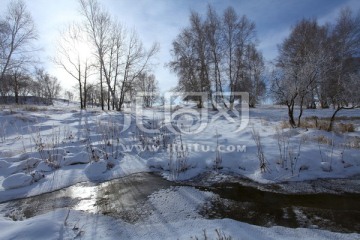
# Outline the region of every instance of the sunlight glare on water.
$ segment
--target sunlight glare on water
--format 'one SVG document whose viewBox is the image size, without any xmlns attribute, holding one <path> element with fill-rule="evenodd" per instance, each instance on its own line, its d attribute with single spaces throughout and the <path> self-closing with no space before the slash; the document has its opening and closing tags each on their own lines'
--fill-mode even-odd
<svg viewBox="0 0 360 240">
<path fill-rule="evenodd" d="M 97 209 L 96 202 L 98 187 L 96 186 L 74 186 L 71 192 L 71 197 L 81 199 L 74 207 L 74 210 L 86 211 L 87 212 L 93 213 L 97 213 Z"/>
</svg>

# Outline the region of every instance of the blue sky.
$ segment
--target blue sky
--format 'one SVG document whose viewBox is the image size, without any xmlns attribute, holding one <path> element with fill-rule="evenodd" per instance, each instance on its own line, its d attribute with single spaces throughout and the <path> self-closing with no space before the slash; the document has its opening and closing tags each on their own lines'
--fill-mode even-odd
<svg viewBox="0 0 360 240">
<path fill-rule="evenodd" d="M 175 86 L 177 79 L 175 74 L 170 72 L 164 65 L 171 60 L 170 50 L 172 42 L 181 29 L 187 26 L 190 10 L 194 10 L 202 14 L 206 13 L 207 6 L 210 2 L 221 16 L 224 9 L 230 6 L 234 7 L 239 15 L 246 15 L 256 23 L 257 34 L 259 41 L 259 48 L 268 62 L 277 55 L 277 45 L 289 34 L 291 27 L 303 18 L 317 18 L 320 23 L 333 22 L 336 18 L 340 9 L 347 6 L 357 12 L 360 8 L 360 0 L 211 0 L 207 1 L 199 0 L 99 0 L 111 14 L 130 29 L 135 28 L 145 45 L 149 46 L 156 41 L 160 43 L 161 50 L 157 57 L 154 72 L 163 92 Z M 59 36 L 59 31 L 65 24 L 78 19 L 78 1 L 72 0 L 51 1 L 47 0 L 25 0 L 39 31 L 39 43 L 43 49 L 41 55 L 47 70 L 54 75 L 68 87 L 76 84 L 64 72 L 54 66 L 48 61 L 48 57 L 54 56 L 54 42 Z M 9 0 L 0 0 L 1 11 Z"/>
</svg>

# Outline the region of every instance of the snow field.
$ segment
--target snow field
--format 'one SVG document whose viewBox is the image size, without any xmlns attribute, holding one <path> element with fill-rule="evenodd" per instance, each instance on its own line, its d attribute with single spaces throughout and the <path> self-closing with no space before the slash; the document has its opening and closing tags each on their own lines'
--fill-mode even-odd
<svg viewBox="0 0 360 240">
<path fill-rule="evenodd" d="M 238 125 L 223 118 L 211 122 L 211 116 L 215 114 L 210 112 L 207 127 L 199 133 L 191 134 L 191 126 L 187 128 L 189 134 L 174 135 L 167 131 L 162 131 L 158 134 L 143 134 L 135 124 L 135 116 L 130 113 L 100 112 L 96 110 L 82 111 L 60 107 L 41 113 L 17 109 L 0 111 L 0 122 L 4 129 L 0 133 L 0 203 L 13 199 L 37 195 L 70 186 L 76 183 L 89 181 L 96 182 L 108 180 L 139 172 L 159 171 L 164 178 L 171 180 L 187 180 L 206 172 L 214 172 L 219 175 L 241 175 L 261 183 L 270 183 L 286 181 L 301 181 L 320 178 L 345 178 L 358 174 L 360 169 L 359 146 L 351 146 L 350 142 L 360 138 L 359 120 L 349 120 L 355 127 L 354 132 L 340 134 L 311 128 L 307 129 L 301 128 L 295 129 L 281 128 L 282 121 L 286 120 L 286 109 L 278 107 L 261 107 L 250 110 L 250 123 L 244 131 L 236 132 Z M 158 210 L 153 212 L 141 223 L 130 224 L 109 217 L 72 210 L 61 209 L 22 221 L 14 222 L 4 217 L 0 218 L 1 237 L 5 239 L 26 239 L 30 236 L 35 239 L 71 239 L 79 235 L 84 239 L 110 239 L 114 238 L 139 239 L 169 238 L 188 239 L 192 237 L 202 238 L 204 229 L 209 239 L 217 237 L 216 228 L 224 235 L 242 239 L 297 239 L 306 236 L 307 239 L 355 239 L 360 237 L 356 234 L 343 234 L 311 229 L 289 229 L 281 227 L 264 228 L 242 223 L 228 219 L 216 220 L 204 220 L 196 211 L 212 194 L 185 187 L 176 187 L 156 192 L 149 196 L 149 202 Z M 162 122 L 163 112 L 158 109 L 149 109 L 143 112 L 142 123 L 144 127 L 151 128 L 155 123 L 165 128 L 169 122 Z M 267 166 L 265 173 L 259 166 L 258 149 L 253 138 L 254 129 L 259 134 Z M 305 116 L 329 117 L 331 110 L 305 110 Z M 359 110 L 340 113 L 350 117 L 359 115 Z M 172 151 L 168 148 L 169 143 L 175 145 Z M 229 151 L 228 146 L 235 146 L 234 151 Z M 219 145 L 223 146 L 222 151 L 217 151 Z M 217 158 L 221 159 L 219 164 L 214 163 Z M 130 152 L 123 146 L 130 146 Z"/>
</svg>

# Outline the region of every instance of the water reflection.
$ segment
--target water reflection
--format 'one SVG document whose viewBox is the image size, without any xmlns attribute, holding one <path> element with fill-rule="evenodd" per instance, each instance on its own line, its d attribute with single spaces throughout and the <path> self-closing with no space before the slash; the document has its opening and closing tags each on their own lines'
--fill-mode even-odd
<svg viewBox="0 0 360 240">
<path fill-rule="evenodd" d="M 324 229 L 343 232 L 360 232 L 360 194 L 344 194 L 340 195 L 328 194 L 284 194 L 260 190 L 255 188 L 232 183 L 214 184 L 210 187 L 197 187 L 197 189 L 214 192 L 216 196 L 205 202 L 199 211 L 201 215 L 207 218 L 229 218 L 252 224 L 264 226 L 272 226 L 277 225 L 295 228 L 299 227 Z M 156 210 L 149 200 L 150 195 L 163 189 L 172 192 L 179 184 L 167 181 L 153 173 L 139 173 L 122 178 L 113 180 L 95 185 L 91 183 L 81 183 L 61 190 L 3 204 L 2 213 L 10 217 L 14 216 L 19 212 L 26 218 L 45 213 L 58 208 L 66 208 L 107 215 L 118 218 L 130 223 L 145 219 Z M 21 218 L 12 217 L 16 220 L 21 220 Z"/>
<path fill-rule="evenodd" d="M 2 213 L 7 216 L 11 216 L 14 220 L 19 220 L 23 218 L 29 218 L 38 215 L 60 208 L 66 208 L 84 211 L 91 213 L 98 213 L 117 217 L 129 222 L 134 222 L 148 214 L 152 208 L 146 201 L 148 196 L 155 192 L 168 187 L 177 185 L 177 184 L 166 180 L 152 173 L 138 173 L 125 177 L 98 184 L 88 183 L 80 183 L 73 186 L 56 191 L 28 198 L 17 200 L 2 204 Z M 16 213 L 17 214 L 21 213 L 22 217 L 12 217 Z"/>
<path fill-rule="evenodd" d="M 252 224 L 264 226 L 272 226 L 277 225 L 295 228 L 299 227 L 327 229 L 327 230 L 343 232 L 360 232 L 360 194 L 346 194 L 338 195 L 322 193 L 320 194 L 284 194 L 264 191 L 251 187 L 243 186 L 239 184 L 217 184 L 209 189 L 220 196 L 213 199 L 205 205 L 201 211 L 204 216 L 210 218 L 229 218 Z"/>
<path fill-rule="evenodd" d="M 74 206 L 73 207 L 74 210 L 79 210 L 88 212 L 92 213 L 96 213 L 98 212 L 96 208 L 96 201 L 98 189 L 98 186 L 80 186 L 76 185 L 74 186 L 69 188 L 69 194 L 72 198 L 77 199 L 79 199 L 79 202 Z"/>
<path fill-rule="evenodd" d="M 109 182 L 103 183 L 99 186 L 95 205 L 97 206 L 100 213 L 120 218 L 128 222 L 135 222 L 140 219 L 145 218 L 153 210 L 151 205 L 147 201 L 148 196 L 155 192 L 165 188 L 176 185 L 175 183 L 165 180 L 160 177 L 150 173 L 135 174 L 131 176 L 118 179 Z"/>
</svg>

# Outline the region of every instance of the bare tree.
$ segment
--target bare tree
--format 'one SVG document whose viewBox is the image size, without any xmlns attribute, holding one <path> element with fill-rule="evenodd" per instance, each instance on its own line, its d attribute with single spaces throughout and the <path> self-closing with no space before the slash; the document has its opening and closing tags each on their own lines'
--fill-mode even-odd
<svg viewBox="0 0 360 240">
<path fill-rule="evenodd" d="M 146 73 L 141 73 L 135 81 L 136 91 L 139 92 L 143 93 L 143 103 L 144 107 L 152 107 L 152 106 L 159 96 L 158 82 L 155 77 L 155 75 Z"/>
<path fill-rule="evenodd" d="M 72 92 L 68 90 L 66 90 L 64 94 L 67 98 L 68 102 L 68 106 L 70 102 L 71 101 L 74 99 L 74 95 L 73 92 Z"/>
<path fill-rule="evenodd" d="M 254 45 L 256 41 L 255 30 L 255 23 L 250 21 L 245 15 L 241 17 L 238 16 L 233 8 L 230 7 L 225 10 L 223 18 L 224 38 L 226 60 L 225 63 L 225 69 L 226 75 L 229 80 L 230 98 L 230 109 L 232 109 L 234 104 L 235 97 L 234 92 L 236 92 L 238 87 L 244 80 L 244 74 L 246 70 L 245 65 L 244 59 L 246 50 L 248 45 L 252 44 Z"/>
<path fill-rule="evenodd" d="M 331 36 L 332 51 L 333 59 L 329 64 L 333 65 L 333 70 L 329 76 L 328 74 L 329 80 L 328 85 L 331 90 L 331 95 L 328 96 L 333 104 L 335 110 L 330 120 L 328 131 L 332 130 L 336 114 L 343 109 L 352 109 L 360 106 L 360 94 L 358 90 L 359 84 L 359 71 L 360 63 L 358 59 L 360 52 L 360 12 L 359 10 L 355 16 L 350 9 L 346 8 L 341 11 L 333 29 Z"/>
<path fill-rule="evenodd" d="M 190 29 L 184 29 L 176 38 L 171 45 L 173 46 L 171 51 L 173 56 L 173 60 L 169 63 L 169 67 L 178 75 L 179 80 L 178 84 L 178 88 L 180 91 L 189 92 L 201 91 L 199 80 L 196 75 L 197 75 L 196 70 L 197 72 L 196 66 L 197 66 L 196 62 L 197 60 L 195 55 L 195 51 L 193 45 L 193 41 L 192 34 Z"/>
<path fill-rule="evenodd" d="M 179 78 L 179 89 L 186 92 L 200 92 L 211 93 L 211 84 L 209 74 L 210 67 L 207 46 L 208 47 L 205 23 L 201 18 L 199 14 L 195 12 L 191 12 L 190 19 L 190 26 L 182 31 L 173 42 L 173 52 L 174 60 L 169 65 L 172 70 L 178 74 Z M 201 97 L 194 96 L 192 100 L 198 101 L 198 107 L 200 108 L 204 106 L 204 104 Z"/>
<path fill-rule="evenodd" d="M 178 90 L 189 92 L 200 92 L 207 93 L 212 101 L 212 95 L 216 92 L 215 102 L 223 102 L 226 107 L 233 108 L 236 97 L 235 92 L 244 91 L 250 91 L 250 93 L 263 94 L 265 85 L 261 79 L 262 73 L 264 69 L 264 65 L 261 53 L 256 48 L 255 24 L 249 20 L 246 16 L 239 17 L 233 8 L 229 7 L 224 12 L 222 18 L 218 16 L 213 8 L 209 4 L 206 18 L 202 19 L 200 15 L 195 12 L 191 12 L 190 19 L 190 26 L 182 30 L 173 42 L 172 52 L 173 60 L 169 63 L 169 67 L 179 76 Z M 230 107 L 226 106 L 223 95 L 224 88 L 228 88 L 230 92 Z M 256 102 L 258 97 L 254 96 L 252 102 Z M 198 102 L 198 106 L 202 107 L 204 103 Z M 213 109 L 216 109 L 216 105 L 212 102 Z M 260 92 L 260 85 L 263 89 Z"/>
<path fill-rule="evenodd" d="M 87 38 L 81 30 L 81 26 L 77 23 L 73 23 L 68 25 L 65 29 L 61 31 L 59 40 L 57 44 L 57 54 L 53 61 L 55 63 L 67 72 L 73 79 L 77 81 L 78 88 L 80 101 L 80 108 L 85 110 L 87 101 L 86 96 L 87 96 L 86 92 L 88 80 L 89 76 L 92 74 L 91 71 L 93 67 L 93 60 L 92 56 L 89 52 L 90 47 L 89 47 L 87 42 Z"/>
<path fill-rule="evenodd" d="M 95 48 L 95 52 L 98 60 L 99 74 L 100 83 L 101 103 L 102 110 L 104 110 L 105 99 L 103 88 L 103 76 L 105 57 L 106 51 L 108 50 L 106 45 L 107 37 L 109 33 L 111 26 L 111 21 L 110 16 L 100 5 L 96 0 L 79 0 L 80 6 L 80 13 L 85 17 L 84 26 L 87 34 L 92 43 Z M 107 79 L 108 89 L 114 97 L 114 92 L 111 87 L 110 82 L 108 77 Z"/>
<path fill-rule="evenodd" d="M 61 91 L 61 86 L 59 82 L 56 77 L 52 76 L 46 72 L 45 71 L 44 69 L 40 68 L 41 69 L 36 69 L 35 75 L 38 86 L 39 87 L 38 96 L 39 97 L 45 98 L 48 104 L 53 104 L 53 100 L 58 97 Z"/>
<path fill-rule="evenodd" d="M 24 2 L 20 0 L 12 0 L 9 4 L 4 18 L 0 18 L 0 85 L 2 85 L 5 74 L 8 74 L 16 69 L 24 68 L 29 63 L 33 62 L 33 58 L 31 54 L 35 51 L 34 47 L 32 46 L 32 42 L 37 39 L 37 34 L 34 22 L 30 14 L 27 10 Z"/>
<path fill-rule="evenodd" d="M 112 100 L 112 109 L 119 109 L 119 103 L 118 98 L 116 93 L 119 83 L 121 76 L 123 66 L 124 68 L 124 63 L 122 59 L 125 54 L 126 48 L 125 50 L 126 44 L 125 42 L 126 38 L 126 31 L 120 23 L 114 22 L 112 25 L 112 32 L 111 36 L 109 40 L 110 48 L 107 61 L 109 66 L 107 72 L 106 69 L 108 68 L 104 68 L 104 73 L 107 77 L 112 83 L 112 87 L 114 94 Z"/>
<path fill-rule="evenodd" d="M 263 73 L 265 68 L 263 57 L 261 53 L 257 50 L 255 46 L 250 44 L 247 47 L 245 54 L 245 61 L 246 67 L 245 65 L 246 70 L 244 75 L 243 84 L 238 87 L 239 91 L 244 91 L 249 92 L 249 106 L 254 107 L 266 93 L 266 85 L 264 79 Z"/>
<path fill-rule="evenodd" d="M 355 17 L 349 9 L 343 9 L 334 26 L 328 23 L 323 26 L 319 26 L 316 20 L 302 20 L 293 28 L 291 34 L 279 47 L 279 56 L 276 61 L 277 70 L 273 75 L 272 92 L 278 102 L 286 104 L 288 108 L 289 122 L 292 127 L 300 126 L 300 121 L 303 111 L 303 105 L 308 101 L 307 105 L 315 106 L 316 97 L 324 108 L 331 102 L 335 110 L 330 120 L 328 129 L 330 132 L 336 115 L 341 109 L 354 108 L 360 105 L 358 99 L 359 93 L 354 88 L 357 84 L 360 62 L 357 60 L 360 52 L 360 11 Z M 294 119 L 294 107 L 297 103 L 300 108 L 297 125 Z"/>
<path fill-rule="evenodd" d="M 131 89 L 131 85 L 133 84 L 135 79 L 141 74 L 145 72 L 150 70 L 151 64 L 151 59 L 159 52 L 159 47 L 158 43 L 154 43 L 149 50 L 145 50 L 142 43 L 135 32 L 133 31 L 130 35 L 127 41 L 126 50 L 126 54 L 124 57 L 125 63 L 123 69 L 123 77 L 120 82 L 121 86 L 120 87 L 119 110 L 123 109 L 122 108 L 127 90 Z"/>
<path fill-rule="evenodd" d="M 14 96 L 15 103 L 17 104 L 21 104 L 22 102 L 20 99 L 21 96 L 25 96 L 29 94 L 32 86 L 32 80 L 28 72 L 20 68 L 18 69 L 13 69 L 6 74 L 3 78 L 2 85 L 2 95 L 6 103 L 8 99 L 4 96 Z"/>
<path fill-rule="evenodd" d="M 117 106 L 117 110 L 121 110 L 127 90 L 131 89 L 131 85 L 136 78 L 150 66 L 150 59 L 158 52 L 159 48 L 158 44 L 154 44 L 147 52 L 144 48 L 135 31 L 131 32 L 125 43 L 123 33 L 125 32 L 120 29 L 121 25 L 113 21 L 109 13 L 102 8 L 96 0 L 80 0 L 81 13 L 85 19 L 84 25 L 89 38 L 95 49 L 99 67 L 101 101 L 102 109 L 104 109 L 105 96 L 103 89 L 103 77 L 107 86 L 108 92 L 107 98 L 108 102 L 108 109 L 110 109 L 110 98 L 114 100 L 113 106 Z M 119 81 L 119 74 L 122 74 L 122 80 Z M 117 95 L 116 89 L 119 89 L 119 98 Z"/>
<path fill-rule="evenodd" d="M 319 73 L 324 70 L 325 63 L 329 60 L 323 44 L 326 42 L 326 28 L 323 28 L 318 25 L 316 20 L 310 20 L 302 19 L 292 30 L 289 37 L 285 39 L 279 47 L 279 56 L 276 61 L 277 67 L 281 69 L 281 77 L 275 77 L 272 87 L 273 93 L 277 94 L 277 98 L 281 98 L 281 102 L 286 104 L 288 108 L 289 122 L 292 127 L 300 126 L 300 122 L 303 111 L 304 99 L 315 89 L 320 76 Z M 294 117 L 294 107 L 297 102 L 300 107 L 300 112 L 298 118 L 298 123 L 296 124 Z"/>
<path fill-rule="evenodd" d="M 208 42 L 210 54 L 209 55 L 209 61 L 210 65 L 209 70 L 210 72 L 209 77 L 213 85 L 215 86 L 214 91 L 217 93 L 215 99 L 217 103 L 221 101 L 226 105 L 223 95 L 223 89 L 224 83 L 223 78 L 223 74 L 221 70 L 222 66 L 221 66 L 224 55 L 223 53 L 222 34 L 222 25 L 221 20 L 214 8 L 210 5 L 208 5 L 207 17 L 205 25 L 206 27 L 206 37 Z"/>
</svg>

